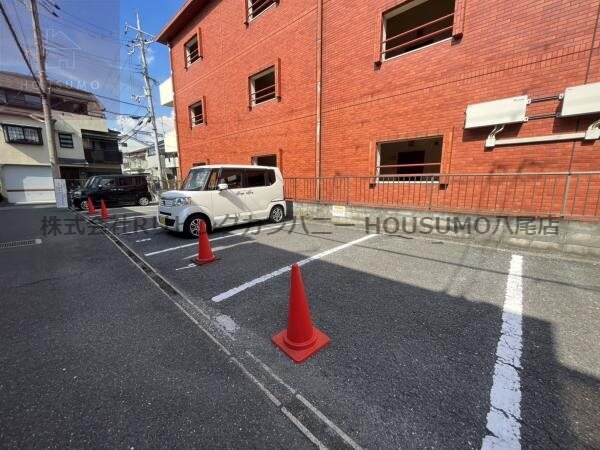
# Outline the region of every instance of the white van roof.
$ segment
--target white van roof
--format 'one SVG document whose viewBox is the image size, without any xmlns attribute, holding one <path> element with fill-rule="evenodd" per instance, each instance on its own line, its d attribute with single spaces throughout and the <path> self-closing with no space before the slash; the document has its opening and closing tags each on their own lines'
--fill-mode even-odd
<svg viewBox="0 0 600 450">
<path fill-rule="evenodd" d="M 273 166 L 246 165 L 228 164 L 215 164 L 213 165 L 205 165 L 192 167 L 190 170 L 207 169 L 230 168 L 253 169 L 271 169 L 278 170 L 278 168 Z"/>
</svg>

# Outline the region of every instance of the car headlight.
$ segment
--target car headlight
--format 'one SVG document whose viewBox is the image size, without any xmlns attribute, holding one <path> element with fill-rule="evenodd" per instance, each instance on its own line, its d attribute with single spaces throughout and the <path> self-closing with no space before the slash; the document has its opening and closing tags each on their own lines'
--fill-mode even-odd
<svg viewBox="0 0 600 450">
<path fill-rule="evenodd" d="M 176 206 L 190 205 L 191 203 L 191 198 L 189 197 L 178 197 L 173 200 L 173 205 Z"/>
<path fill-rule="evenodd" d="M 78 190 L 74 192 L 73 195 L 78 197 L 81 196 L 82 192 L 81 190 Z"/>
</svg>

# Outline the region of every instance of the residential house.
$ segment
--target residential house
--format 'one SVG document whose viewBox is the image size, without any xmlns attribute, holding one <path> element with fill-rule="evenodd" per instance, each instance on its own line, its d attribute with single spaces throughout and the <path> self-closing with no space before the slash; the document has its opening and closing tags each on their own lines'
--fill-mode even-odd
<svg viewBox="0 0 600 450">
<path fill-rule="evenodd" d="M 127 174 L 145 174 L 149 176 L 151 180 L 157 182 L 159 177 L 158 156 L 155 151 L 154 143 L 148 142 L 137 137 L 121 136 L 119 143 L 119 148 L 123 156 L 122 171 Z M 164 139 L 159 141 L 159 149 L 163 162 L 164 180 L 170 183 L 174 186 L 178 178 L 178 154 L 175 139 L 172 133 L 167 133 Z"/>
<path fill-rule="evenodd" d="M 36 84 L 32 77 L 16 73 L 0 72 L 0 149 L 0 179 L 2 196 L 12 203 L 54 202 L 54 191 L 40 95 Z M 103 107 L 94 94 L 51 81 L 51 106 L 55 132 L 55 140 L 61 177 L 66 179 L 69 187 L 74 187 L 80 180 L 96 174 L 120 173 L 121 155 L 118 149 L 117 133 L 108 129 Z"/>
</svg>

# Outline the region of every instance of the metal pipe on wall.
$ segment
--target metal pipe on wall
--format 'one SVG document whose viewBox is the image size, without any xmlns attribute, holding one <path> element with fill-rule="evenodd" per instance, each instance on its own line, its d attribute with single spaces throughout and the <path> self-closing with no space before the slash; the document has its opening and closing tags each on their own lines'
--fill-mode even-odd
<svg viewBox="0 0 600 450">
<path fill-rule="evenodd" d="M 322 115 L 322 60 L 323 50 L 322 46 L 323 28 L 323 0 L 317 0 L 317 19 L 316 54 L 316 112 L 315 135 L 315 178 L 318 180 L 321 175 L 321 152 L 322 146 L 321 137 Z M 320 186 L 318 182 L 316 182 L 315 191 L 317 200 L 320 199 Z"/>
</svg>

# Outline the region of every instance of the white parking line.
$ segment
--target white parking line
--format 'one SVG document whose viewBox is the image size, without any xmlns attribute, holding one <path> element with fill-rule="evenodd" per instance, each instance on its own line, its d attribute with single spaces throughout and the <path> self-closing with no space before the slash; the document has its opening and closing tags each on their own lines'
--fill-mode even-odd
<svg viewBox="0 0 600 450">
<path fill-rule="evenodd" d="M 144 238 L 146 239 L 141 239 L 134 241 L 137 243 L 145 242 L 150 241 L 153 239 L 151 238 Z"/>
<path fill-rule="evenodd" d="M 198 265 L 194 263 L 191 263 L 187 265 L 182 267 L 176 268 L 175 271 L 177 271 L 189 269 L 191 268 L 198 267 Z"/>
<path fill-rule="evenodd" d="M 116 219 L 118 220 L 113 220 L 105 222 L 107 224 L 109 224 L 119 222 L 127 221 L 132 219 L 143 218 L 155 217 L 154 213 L 153 215 L 144 215 L 130 216 L 126 216 L 119 218 Z"/>
<path fill-rule="evenodd" d="M 154 256 L 154 255 L 172 251 L 199 245 L 195 241 L 194 243 L 186 244 L 174 247 L 164 249 L 144 254 L 144 256 Z M 237 236 L 244 235 L 251 235 L 247 228 L 246 230 L 240 232 L 234 233 L 229 234 L 209 239 L 211 242 L 219 240 L 226 239 Z M 264 228 L 259 228 L 260 231 L 264 231 L 272 229 L 279 227 L 283 227 L 280 225 L 273 226 Z"/>
<path fill-rule="evenodd" d="M 142 229 L 133 231 L 126 232 L 120 233 L 119 232 L 119 236 L 124 235 L 132 234 L 141 232 L 154 230 L 161 229 L 161 227 L 155 227 L 153 228 Z"/>
<path fill-rule="evenodd" d="M 523 286 L 522 273 L 523 257 L 519 255 L 512 255 L 506 289 L 505 300 L 503 309 L 501 334 L 496 351 L 496 360 L 490 397 L 490 410 L 487 416 L 487 427 L 488 433 L 482 441 L 482 449 L 520 449 L 521 392 L 520 379 L 522 344 L 522 319 L 523 299 L 522 290 Z"/>
<path fill-rule="evenodd" d="M 220 302 L 229 298 L 249 288 L 275 277 L 283 274 L 291 270 L 291 265 L 289 265 L 250 281 L 217 295 L 212 298 L 212 302 Z M 299 261 L 296 263 L 300 266 L 304 265 L 309 262 L 320 259 L 331 254 L 342 250 L 377 236 L 376 234 L 371 234 L 322 252 Z"/>
<path fill-rule="evenodd" d="M 125 249 L 113 241 L 118 250 L 122 252 L 152 283 L 160 289 L 167 298 L 170 301 L 216 345 L 222 352 L 228 356 L 230 361 L 237 365 L 242 371 L 275 405 L 279 405 L 280 410 L 288 419 L 294 423 L 304 435 L 320 449 L 327 449 L 324 445 L 305 427 L 301 421 L 282 405 L 281 401 L 262 383 L 254 376 L 250 372 L 243 363 L 233 356 L 226 346 L 193 316 L 187 310 L 179 301 L 167 293 L 161 285 L 153 278 L 148 273 L 140 264 L 129 255 Z M 310 404 L 309 410 L 313 412 L 322 421 L 354 448 L 360 449 L 360 446 L 352 441 L 343 431 L 321 413 L 314 405 Z M 285 386 L 298 397 L 300 397 L 295 390 L 288 385 L 271 370 L 267 365 L 260 361 L 261 367 L 277 380 Z M 189 304 L 206 319 L 211 320 L 209 315 L 196 305 L 183 294 L 176 290 L 189 307 Z M 300 400 L 308 407 L 309 401 L 301 397 Z M 246 351 L 255 361 L 259 361 L 258 358 Z M 120 242 L 127 248 L 123 241 Z"/>
<path fill-rule="evenodd" d="M 241 245 L 254 244 L 257 242 L 252 240 L 253 241 L 245 241 L 234 244 L 222 246 L 213 247 L 212 250 L 214 252 L 220 251 L 236 247 Z M 187 259 L 194 258 L 198 255 L 195 252 L 194 254 L 184 257 L 183 260 Z"/>
</svg>

